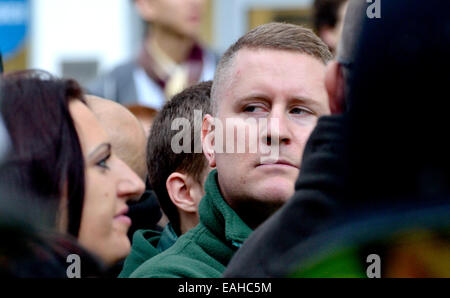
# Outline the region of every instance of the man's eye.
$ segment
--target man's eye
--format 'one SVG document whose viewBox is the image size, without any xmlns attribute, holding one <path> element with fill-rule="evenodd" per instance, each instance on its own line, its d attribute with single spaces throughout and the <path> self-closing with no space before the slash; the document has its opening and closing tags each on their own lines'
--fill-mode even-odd
<svg viewBox="0 0 450 298">
<path fill-rule="evenodd" d="M 264 112 L 264 109 L 262 107 L 258 106 L 248 106 L 244 108 L 244 112 L 252 113 L 255 112 Z"/>
<path fill-rule="evenodd" d="M 306 113 L 307 114 L 312 114 L 312 112 L 311 111 L 304 108 L 297 107 L 292 109 L 291 109 L 290 113 L 293 114 L 301 115 Z"/>
</svg>

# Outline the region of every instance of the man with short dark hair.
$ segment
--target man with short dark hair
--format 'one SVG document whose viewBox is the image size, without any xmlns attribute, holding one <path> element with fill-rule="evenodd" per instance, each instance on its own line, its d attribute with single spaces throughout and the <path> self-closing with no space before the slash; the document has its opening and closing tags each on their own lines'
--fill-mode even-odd
<svg viewBox="0 0 450 298">
<path fill-rule="evenodd" d="M 198 205 L 204 193 L 204 183 L 210 169 L 205 157 L 195 145 L 201 143 L 201 127 L 203 115 L 211 112 L 210 96 L 212 81 L 195 84 L 176 95 L 173 99 L 164 106 L 155 119 L 152 128 L 148 141 L 147 150 L 147 164 L 150 182 L 162 209 L 170 221 L 161 233 L 150 230 L 139 230 L 133 235 L 132 250 L 125 262 L 124 267 L 119 277 L 127 277 L 144 262 L 173 245 L 177 239 L 198 224 Z M 190 124 L 182 127 L 182 131 L 178 131 L 179 127 L 173 124 Z M 181 142 L 183 142 L 182 151 L 175 147 Z"/>
<path fill-rule="evenodd" d="M 325 65 L 332 58 L 328 48 L 312 31 L 296 25 L 273 23 L 260 26 L 247 33 L 228 49 L 219 63 L 212 88 L 213 113 L 206 115 L 203 120 L 202 135 L 203 150 L 210 167 L 217 167 L 209 175 L 205 184 L 205 194 L 199 206 L 200 224 L 184 235 L 168 250 L 145 263 L 134 272 L 130 277 L 220 277 L 234 253 L 242 244 L 253 230 L 285 202 L 294 193 L 294 183 L 300 170 L 303 147 L 318 118 L 329 113 L 328 100 L 324 86 Z"/>
</svg>

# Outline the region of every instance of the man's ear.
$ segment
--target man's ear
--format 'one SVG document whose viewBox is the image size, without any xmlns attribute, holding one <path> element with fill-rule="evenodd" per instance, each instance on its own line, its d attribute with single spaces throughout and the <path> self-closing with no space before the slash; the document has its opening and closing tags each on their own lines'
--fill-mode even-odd
<svg viewBox="0 0 450 298">
<path fill-rule="evenodd" d="M 202 128 L 202 144 L 203 152 L 205 156 L 208 161 L 210 167 L 212 168 L 216 167 L 216 163 L 214 147 L 215 141 L 215 130 L 214 119 L 211 115 L 207 114 L 206 114 L 203 119 Z"/>
<path fill-rule="evenodd" d="M 179 172 L 174 172 L 166 179 L 166 188 L 168 192 L 170 198 L 173 203 L 177 208 L 190 213 L 194 213 L 198 211 L 197 205 L 195 201 L 191 196 L 191 191 L 190 186 L 187 175 Z"/>
<path fill-rule="evenodd" d="M 152 0 L 134 0 L 135 4 L 135 6 L 139 14 L 144 20 L 149 22 L 154 20 L 156 12 L 156 10 L 154 6 L 154 1 Z"/>
<path fill-rule="evenodd" d="M 344 112 L 345 108 L 345 91 L 344 93 L 345 86 L 343 74 L 341 65 L 336 61 L 331 61 L 327 66 L 325 80 L 325 85 L 329 98 L 329 102 L 330 110 L 332 114 L 340 114 Z"/>
</svg>

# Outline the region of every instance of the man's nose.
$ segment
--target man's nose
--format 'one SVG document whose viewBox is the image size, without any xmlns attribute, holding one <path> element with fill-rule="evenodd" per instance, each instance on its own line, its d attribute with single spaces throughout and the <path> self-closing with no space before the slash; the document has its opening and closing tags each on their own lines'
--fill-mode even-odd
<svg viewBox="0 0 450 298">
<path fill-rule="evenodd" d="M 268 120 L 266 133 L 263 137 L 263 141 L 269 146 L 278 145 L 282 144 L 287 145 L 291 142 L 291 134 L 289 128 L 289 120 L 285 112 L 272 111 L 269 116 L 267 120 Z"/>
</svg>

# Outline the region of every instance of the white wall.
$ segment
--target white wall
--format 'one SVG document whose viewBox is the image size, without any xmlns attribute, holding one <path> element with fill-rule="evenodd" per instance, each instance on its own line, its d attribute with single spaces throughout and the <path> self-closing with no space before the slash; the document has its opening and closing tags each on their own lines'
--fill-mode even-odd
<svg viewBox="0 0 450 298">
<path fill-rule="evenodd" d="M 133 34 L 133 27 L 130 16 L 134 10 L 130 0 L 32 0 L 31 7 L 30 58 L 30 68 L 37 68 L 44 69 L 57 75 L 61 75 L 61 62 L 65 60 L 98 60 L 101 72 L 111 68 L 119 62 L 128 58 L 133 54 L 135 38 Z"/>
</svg>

